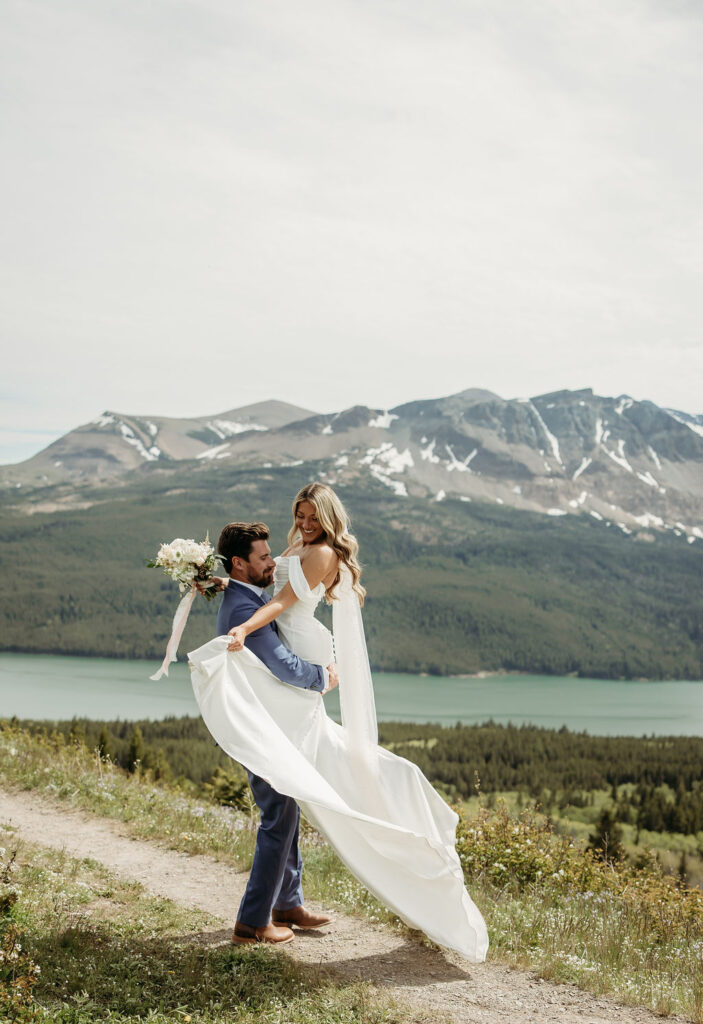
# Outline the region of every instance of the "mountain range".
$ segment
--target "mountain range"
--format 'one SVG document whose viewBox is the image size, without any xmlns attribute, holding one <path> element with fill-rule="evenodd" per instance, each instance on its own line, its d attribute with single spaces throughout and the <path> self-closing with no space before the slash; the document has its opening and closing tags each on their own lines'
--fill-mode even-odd
<svg viewBox="0 0 703 1024">
<path fill-rule="evenodd" d="M 360 547 L 367 597 L 363 616 L 373 668 L 448 675 L 502 670 L 614 678 L 703 679 L 703 418 L 627 397 L 600 397 L 585 389 L 507 401 L 487 391 L 469 390 L 444 398 L 411 402 L 386 411 L 360 406 L 325 415 L 274 400 L 192 420 L 108 412 L 72 431 L 26 462 L 0 468 L 0 569 L 11 584 L 0 589 L 0 650 L 162 659 L 177 597 L 172 581 L 143 567 L 161 543 L 176 536 L 216 538 L 223 524 L 234 519 L 267 521 L 274 553 L 285 547 L 293 496 L 308 480 L 323 479 L 334 485 L 349 510 Z M 192 650 L 212 635 L 214 610 L 205 602 L 196 602 L 180 650 Z M 330 609 L 320 605 L 320 616 L 329 623 Z"/>
<path fill-rule="evenodd" d="M 3 504 L 32 512 L 90 505 L 92 491 L 99 486 L 129 486 L 144 476 L 189 478 L 217 465 L 222 475 L 247 469 L 277 469 L 315 464 L 316 475 L 332 484 L 361 487 L 378 482 L 400 501 L 412 498 L 435 502 L 453 498 L 466 502 L 491 503 L 551 516 L 580 515 L 615 524 L 624 532 L 646 537 L 653 531 L 670 531 L 692 543 L 703 540 L 703 417 L 622 396 L 615 398 L 595 395 L 591 389 L 553 392 L 528 399 L 506 400 L 486 390 L 469 389 L 448 397 L 410 402 L 385 411 L 360 405 L 325 415 L 278 401 L 263 402 L 204 417 L 180 419 L 106 411 L 90 423 L 77 427 L 24 463 L 0 467 L 0 488 L 5 492 Z"/>
</svg>

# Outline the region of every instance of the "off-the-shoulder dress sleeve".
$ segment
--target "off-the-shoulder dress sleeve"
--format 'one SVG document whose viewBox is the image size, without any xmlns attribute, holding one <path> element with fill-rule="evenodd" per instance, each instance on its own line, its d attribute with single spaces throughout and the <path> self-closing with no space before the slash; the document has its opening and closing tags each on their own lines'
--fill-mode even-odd
<svg viewBox="0 0 703 1024">
<path fill-rule="evenodd" d="M 288 580 L 297 598 L 301 600 L 308 600 L 314 596 L 305 576 L 299 556 L 290 556 L 288 567 Z"/>
</svg>

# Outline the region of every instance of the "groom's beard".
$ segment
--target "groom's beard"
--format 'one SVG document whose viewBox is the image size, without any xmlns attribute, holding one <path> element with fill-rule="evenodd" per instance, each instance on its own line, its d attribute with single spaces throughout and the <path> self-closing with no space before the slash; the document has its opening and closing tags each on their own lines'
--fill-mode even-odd
<svg viewBox="0 0 703 1024">
<path fill-rule="evenodd" d="M 263 575 L 255 578 L 251 574 L 248 582 L 256 586 L 263 588 L 269 587 L 273 580 L 273 569 L 268 571 Z"/>
</svg>

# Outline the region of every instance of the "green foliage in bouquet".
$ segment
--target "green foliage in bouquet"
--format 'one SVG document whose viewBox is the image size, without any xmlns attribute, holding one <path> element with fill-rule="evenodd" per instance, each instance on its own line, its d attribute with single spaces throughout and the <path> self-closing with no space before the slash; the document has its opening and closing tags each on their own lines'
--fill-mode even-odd
<svg viewBox="0 0 703 1024">
<path fill-rule="evenodd" d="M 202 543 L 190 539 L 176 538 L 169 544 L 161 544 L 155 559 L 147 560 L 146 565 L 150 568 L 162 568 L 164 573 L 177 582 L 181 594 L 186 593 L 194 584 L 198 584 L 207 600 L 213 600 L 217 595 L 217 590 L 211 582 L 211 578 L 217 564 L 222 560 L 209 542 L 209 534 Z"/>
</svg>

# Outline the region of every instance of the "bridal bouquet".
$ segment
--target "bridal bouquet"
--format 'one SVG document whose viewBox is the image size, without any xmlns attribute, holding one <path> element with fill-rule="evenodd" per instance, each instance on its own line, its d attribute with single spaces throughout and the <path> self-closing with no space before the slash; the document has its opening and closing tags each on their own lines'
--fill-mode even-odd
<svg viewBox="0 0 703 1024">
<path fill-rule="evenodd" d="M 220 558 L 206 536 L 205 542 L 197 542 L 191 539 L 176 538 L 170 543 L 161 545 L 155 559 L 147 561 L 147 567 L 159 567 L 178 584 L 180 593 L 184 594 L 193 587 L 196 582 L 205 588 L 205 597 L 209 600 L 216 596 L 216 592 L 209 580 Z"/>
<path fill-rule="evenodd" d="M 165 657 L 159 670 L 149 678 L 159 680 L 163 674 L 168 676 L 169 664 L 177 661 L 176 653 L 197 589 L 196 584 L 203 588 L 204 596 L 209 600 L 213 599 L 217 592 L 214 585 L 209 581 L 217 563 L 220 559 L 206 535 L 205 541 L 199 542 L 192 539 L 175 538 L 172 542 L 161 545 L 155 559 L 147 561 L 147 566 L 151 568 L 160 568 L 177 583 L 182 597 L 174 617 L 171 636 L 168 643 Z"/>
</svg>

